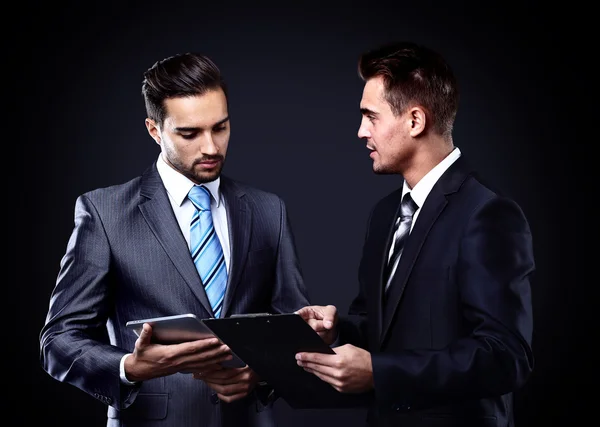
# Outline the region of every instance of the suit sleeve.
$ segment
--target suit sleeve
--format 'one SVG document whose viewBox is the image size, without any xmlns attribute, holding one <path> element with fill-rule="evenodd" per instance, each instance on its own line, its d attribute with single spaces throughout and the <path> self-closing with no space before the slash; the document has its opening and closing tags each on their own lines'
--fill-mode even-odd
<svg viewBox="0 0 600 427">
<path fill-rule="evenodd" d="M 301 267 L 295 244 L 295 238 L 291 226 L 285 203 L 279 198 L 279 233 L 277 247 L 275 274 L 271 302 L 273 313 L 290 313 L 310 304 L 307 290 L 304 283 Z M 257 411 L 261 412 L 267 408 L 270 408 L 279 397 L 277 390 L 267 383 L 261 383 L 254 389 L 257 405 Z"/>
<path fill-rule="evenodd" d="M 340 317 L 338 329 L 339 333 L 335 345 L 351 344 L 364 349 L 368 348 L 367 305 L 366 296 L 368 292 L 361 283 L 358 293 L 349 306 L 348 314 Z M 370 212 L 367 224 L 367 231 L 362 245 L 366 244 L 369 234 L 370 227 L 373 215 L 374 209 Z M 363 268 L 363 263 L 362 259 L 359 268 Z M 365 251 L 363 247 L 363 256 L 365 255 Z"/>
<path fill-rule="evenodd" d="M 530 279 L 535 267 L 529 226 L 520 208 L 513 202 L 506 199 L 494 198 L 477 208 L 468 222 L 461 241 L 456 274 L 459 288 L 465 334 L 445 348 L 438 350 L 420 350 L 402 351 L 396 354 L 380 353 L 372 356 L 376 394 L 384 403 L 401 402 L 401 406 L 413 409 L 451 403 L 455 400 L 473 399 L 502 395 L 515 390 L 524 384 L 533 368 L 533 358 L 531 346 L 533 328 Z"/>
<path fill-rule="evenodd" d="M 285 203 L 279 199 L 280 206 L 279 213 L 279 233 L 276 258 L 276 267 L 274 285 L 271 302 L 274 312 L 279 313 L 290 313 L 310 304 L 302 273 L 301 267 L 295 243 L 295 238 L 292 230 Z"/>
<path fill-rule="evenodd" d="M 76 200 L 74 228 L 70 237 L 65 254 L 62 259 L 56 283 L 51 295 L 48 313 L 40 335 L 41 362 L 43 369 L 55 379 L 73 385 L 108 405 L 121 409 L 132 402 L 136 388 L 123 385 L 120 380 L 119 363 L 125 351 L 109 344 L 106 332 L 106 322 L 111 309 L 114 291 L 110 286 L 109 273 L 111 258 L 111 250 L 99 216 L 89 199 L 84 195 Z"/>
</svg>

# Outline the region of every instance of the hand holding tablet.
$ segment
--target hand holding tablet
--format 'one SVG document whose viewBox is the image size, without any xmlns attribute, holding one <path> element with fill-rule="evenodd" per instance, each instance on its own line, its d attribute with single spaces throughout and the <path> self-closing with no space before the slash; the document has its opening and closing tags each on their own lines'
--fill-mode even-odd
<svg viewBox="0 0 600 427">
<path fill-rule="evenodd" d="M 215 337 L 215 334 L 194 314 L 189 313 L 187 314 L 159 317 L 128 321 L 125 325 L 134 332 L 139 337 L 144 323 L 149 323 L 152 327 L 152 341 L 159 344 L 167 345 Z M 233 353 L 233 359 L 222 362 L 222 366 L 234 368 L 243 367 L 247 365 L 238 357 Z"/>
</svg>

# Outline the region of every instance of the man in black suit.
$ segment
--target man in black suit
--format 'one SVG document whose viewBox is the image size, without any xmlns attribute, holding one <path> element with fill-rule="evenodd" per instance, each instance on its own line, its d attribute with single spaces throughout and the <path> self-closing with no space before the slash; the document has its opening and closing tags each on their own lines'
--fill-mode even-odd
<svg viewBox="0 0 600 427">
<path fill-rule="evenodd" d="M 285 204 L 278 196 L 235 181 L 221 175 L 230 136 L 230 126 L 226 86 L 216 65 L 204 55 L 187 53 L 160 60 L 145 72 L 142 88 L 147 114 L 145 122 L 148 132 L 161 149 L 157 160 L 140 176 L 124 184 L 94 190 L 78 197 L 75 208 L 75 226 L 63 258 L 40 339 L 42 367 L 56 380 L 75 386 L 109 406 L 107 426 L 221 427 L 273 426 L 272 391 L 249 367 L 225 368 L 219 363 L 232 357 L 230 350 L 215 338 L 169 345 L 153 343 L 151 326 L 146 324 L 138 340 L 125 326 L 128 320 L 192 313 L 201 318 L 260 312 L 287 313 L 309 304 Z"/>
<path fill-rule="evenodd" d="M 363 118 L 357 135 L 365 140 L 376 174 L 401 174 L 403 181 L 399 188 L 379 201 L 371 211 L 359 269 L 359 293 L 352 303 L 347 317 L 338 316 L 335 306 L 308 306 L 298 312 L 329 343 L 335 344 L 335 355 L 301 353 L 297 355 L 298 364 L 344 393 L 364 393 L 372 397 L 367 423 L 374 426 L 514 426 L 513 393 L 523 385 L 532 371 L 532 312 L 530 278 L 535 268 L 529 224 L 517 203 L 486 186 L 477 176 L 453 141 L 452 133 L 459 97 L 456 79 L 450 67 L 438 53 L 419 45 L 403 42 L 379 48 L 363 55 L 359 62 L 359 73 L 365 83 L 360 108 Z"/>
</svg>

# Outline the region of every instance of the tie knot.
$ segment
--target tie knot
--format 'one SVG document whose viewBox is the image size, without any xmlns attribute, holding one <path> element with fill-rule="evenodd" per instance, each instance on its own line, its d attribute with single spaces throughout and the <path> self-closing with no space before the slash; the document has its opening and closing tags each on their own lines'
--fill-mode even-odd
<svg viewBox="0 0 600 427">
<path fill-rule="evenodd" d="M 210 210 L 210 193 L 206 187 L 202 186 L 194 185 L 188 194 L 188 198 L 191 200 L 195 207 L 199 210 Z"/>
<path fill-rule="evenodd" d="M 401 204 L 401 217 L 412 217 L 414 214 L 418 207 L 417 205 L 412 198 L 412 197 L 408 191 L 403 197 Z"/>
</svg>

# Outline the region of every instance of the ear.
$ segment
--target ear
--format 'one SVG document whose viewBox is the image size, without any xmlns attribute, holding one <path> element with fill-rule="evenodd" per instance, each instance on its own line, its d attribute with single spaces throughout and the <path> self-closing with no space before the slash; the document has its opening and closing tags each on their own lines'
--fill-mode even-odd
<svg viewBox="0 0 600 427">
<path fill-rule="evenodd" d="M 150 136 L 154 139 L 156 143 L 160 145 L 161 143 L 160 130 L 158 126 L 153 119 L 146 118 L 145 123 L 148 132 Z"/>
<path fill-rule="evenodd" d="M 424 109 L 420 107 L 414 107 L 409 110 L 408 118 L 409 122 L 410 131 L 409 133 L 411 137 L 416 137 L 425 131 L 426 123 L 426 115 Z"/>
</svg>

